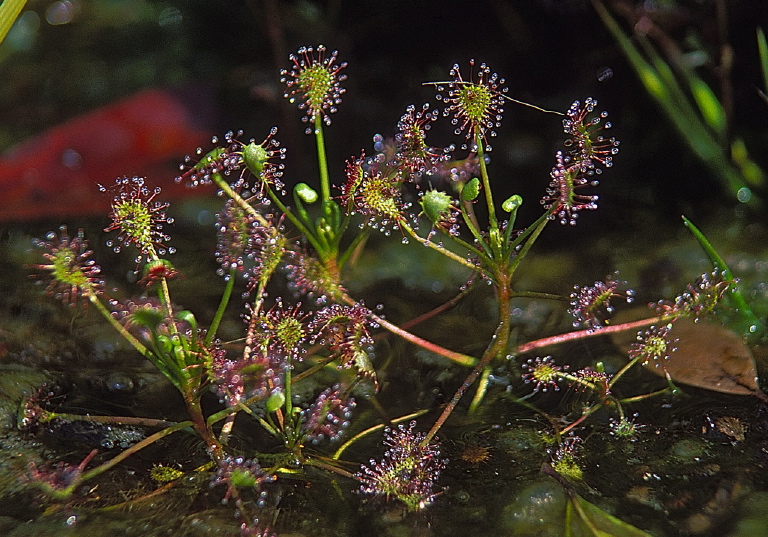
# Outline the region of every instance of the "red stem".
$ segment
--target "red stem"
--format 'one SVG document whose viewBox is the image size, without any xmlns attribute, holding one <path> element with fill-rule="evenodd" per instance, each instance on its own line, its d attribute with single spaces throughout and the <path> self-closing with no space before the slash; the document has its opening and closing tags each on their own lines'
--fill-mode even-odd
<svg viewBox="0 0 768 537">
<path fill-rule="evenodd" d="M 475 366 L 471 373 L 457 390 L 454 395 L 423 440 L 422 445 L 427 445 L 446 421 L 468 389 L 496 356 L 507 348 L 510 327 L 511 307 L 511 294 L 508 274 L 497 274 L 499 307 L 499 323 L 494 334 L 492 341 L 481 359 Z"/>
<path fill-rule="evenodd" d="M 630 330 L 665 321 L 666 317 L 662 316 L 658 316 L 635 321 L 609 326 L 598 329 L 589 329 L 566 333 L 539 339 L 526 343 L 515 348 L 512 354 L 517 355 L 524 354 L 537 349 L 566 342 Z"/>
</svg>

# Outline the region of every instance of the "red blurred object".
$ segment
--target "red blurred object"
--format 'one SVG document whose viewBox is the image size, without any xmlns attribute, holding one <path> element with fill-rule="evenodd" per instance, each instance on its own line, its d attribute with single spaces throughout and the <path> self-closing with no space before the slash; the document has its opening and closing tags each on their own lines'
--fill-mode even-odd
<svg viewBox="0 0 768 537">
<path fill-rule="evenodd" d="M 207 90 L 182 91 L 151 89 L 90 112 L 54 127 L 33 139 L 22 142 L 0 156 L 0 221 L 25 220 L 94 214 L 108 210 L 111 199 L 98 191 L 98 184 L 111 185 L 117 177 L 128 176 L 146 177 L 148 186 L 162 186 L 164 200 L 199 194 L 173 182 L 185 155 L 194 153 L 195 149 L 210 142 L 213 99 Z"/>
</svg>

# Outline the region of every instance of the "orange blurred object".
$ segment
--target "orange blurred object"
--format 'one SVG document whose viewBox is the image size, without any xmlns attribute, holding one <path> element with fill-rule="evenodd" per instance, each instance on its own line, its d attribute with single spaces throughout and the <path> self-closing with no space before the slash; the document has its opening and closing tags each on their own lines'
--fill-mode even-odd
<svg viewBox="0 0 768 537">
<path fill-rule="evenodd" d="M 211 192 L 192 190 L 175 183 L 179 165 L 186 154 L 193 154 L 196 147 L 210 143 L 213 101 L 204 90 L 191 92 L 151 89 L 90 112 L 54 127 L 33 139 L 22 142 L 0 156 L 0 221 L 26 220 L 94 214 L 108 210 L 111 199 L 99 192 L 98 184 L 111 185 L 117 177 L 130 176 L 146 177 L 148 186 L 162 186 L 164 200 Z"/>
</svg>

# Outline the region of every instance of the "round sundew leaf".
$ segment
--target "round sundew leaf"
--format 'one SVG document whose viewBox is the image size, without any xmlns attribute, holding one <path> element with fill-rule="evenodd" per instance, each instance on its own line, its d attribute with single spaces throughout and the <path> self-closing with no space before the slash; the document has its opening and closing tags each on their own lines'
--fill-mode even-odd
<svg viewBox="0 0 768 537">
<path fill-rule="evenodd" d="M 270 395 L 266 403 L 266 410 L 269 412 L 274 412 L 283 406 L 285 402 L 285 396 L 284 392 L 280 391 L 276 391 Z"/>
<path fill-rule="evenodd" d="M 269 151 L 264 147 L 253 142 L 251 142 L 242 149 L 243 159 L 247 167 L 254 175 L 259 176 L 262 172 L 266 164 L 270 157 Z"/>
<path fill-rule="evenodd" d="M 433 224 L 437 224 L 441 219 L 450 213 L 452 198 L 443 191 L 427 190 L 421 198 L 420 203 L 424 213 Z"/>
<path fill-rule="evenodd" d="M 511 213 L 516 210 L 522 205 L 523 199 L 520 195 L 514 195 L 505 200 L 502 204 L 502 209 L 507 212 Z"/>
<path fill-rule="evenodd" d="M 665 376 L 665 368 L 673 382 L 724 393 L 740 395 L 754 395 L 758 394 L 757 372 L 754 358 L 750 350 L 738 335 L 717 324 L 704 321 L 695 322 L 686 318 L 676 319 L 668 336 L 679 339 L 675 344 L 677 351 L 672 353 L 662 368 L 650 365 L 645 368 L 658 375 Z M 635 331 L 629 331 L 612 335 L 614 343 L 627 352 L 635 339 Z"/>
<path fill-rule="evenodd" d="M 472 179 L 465 184 L 461 191 L 460 196 L 462 201 L 474 201 L 479 194 L 480 190 L 480 181 L 477 177 L 473 177 Z"/>
<path fill-rule="evenodd" d="M 296 194 L 304 203 L 311 204 L 315 203 L 319 198 L 318 193 L 308 185 L 302 182 L 297 184 L 294 189 Z"/>
</svg>

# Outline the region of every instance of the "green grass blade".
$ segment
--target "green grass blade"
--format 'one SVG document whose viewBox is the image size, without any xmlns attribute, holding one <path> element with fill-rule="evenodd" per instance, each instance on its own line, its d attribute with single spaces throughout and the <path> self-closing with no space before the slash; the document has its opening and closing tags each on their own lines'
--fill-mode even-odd
<svg viewBox="0 0 768 537">
<path fill-rule="evenodd" d="M 760 62 L 763 78 L 763 86 L 762 90 L 764 95 L 768 94 L 768 43 L 765 34 L 762 29 L 763 28 L 758 27 L 757 32 L 757 38 Z"/>
<path fill-rule="evenodd" d="M 734 312 L 735 320 L 735 326 L 748 340 L 752 340 L 764 333 L 766 326 L 754 313 L 746 301 L 735 282 L 730 285 L 725 295 L 727 301 Z M 695 237 L 710 260 L 714 268 L 718 269 L 726 280 L 735 280 L 735 276 L 724 261 L 701 231 L 686 217 L 682 216 L 685 225 Z"/>
<path fill-rule="evenodd" d="M 4 40 L 9 31 L 25 4 L 27 0 L 5 0 L 0 3 L 0 44 Z"/>
<path fill-rule="evenodd" d="M 646 39 L 639 38 L 645 56 L 626 34 L 604 5 L 598 0 L 593 0 L 593 4 L 604 25 L 614 37 L 648 92 L 656 101 L 666 116 L 693 151 L 740 202 L 757 202 L 744 178 L 733 165 L 725 148 L 716 139 L 711 130 L 707 126 L 686 92 L 680 85 L 668 64 Z M 717 116 L 717 110 L 708 112 Z"/>
<path fill-rule="evenodd" d="M 721 137 L 725 135 L 726 125 L 726 114 L 719 100 L 709 86 L 697 76 L 694 75 L 689 77 L 689 82 L 692 94 L 706 123 Z"/>
</svg>

